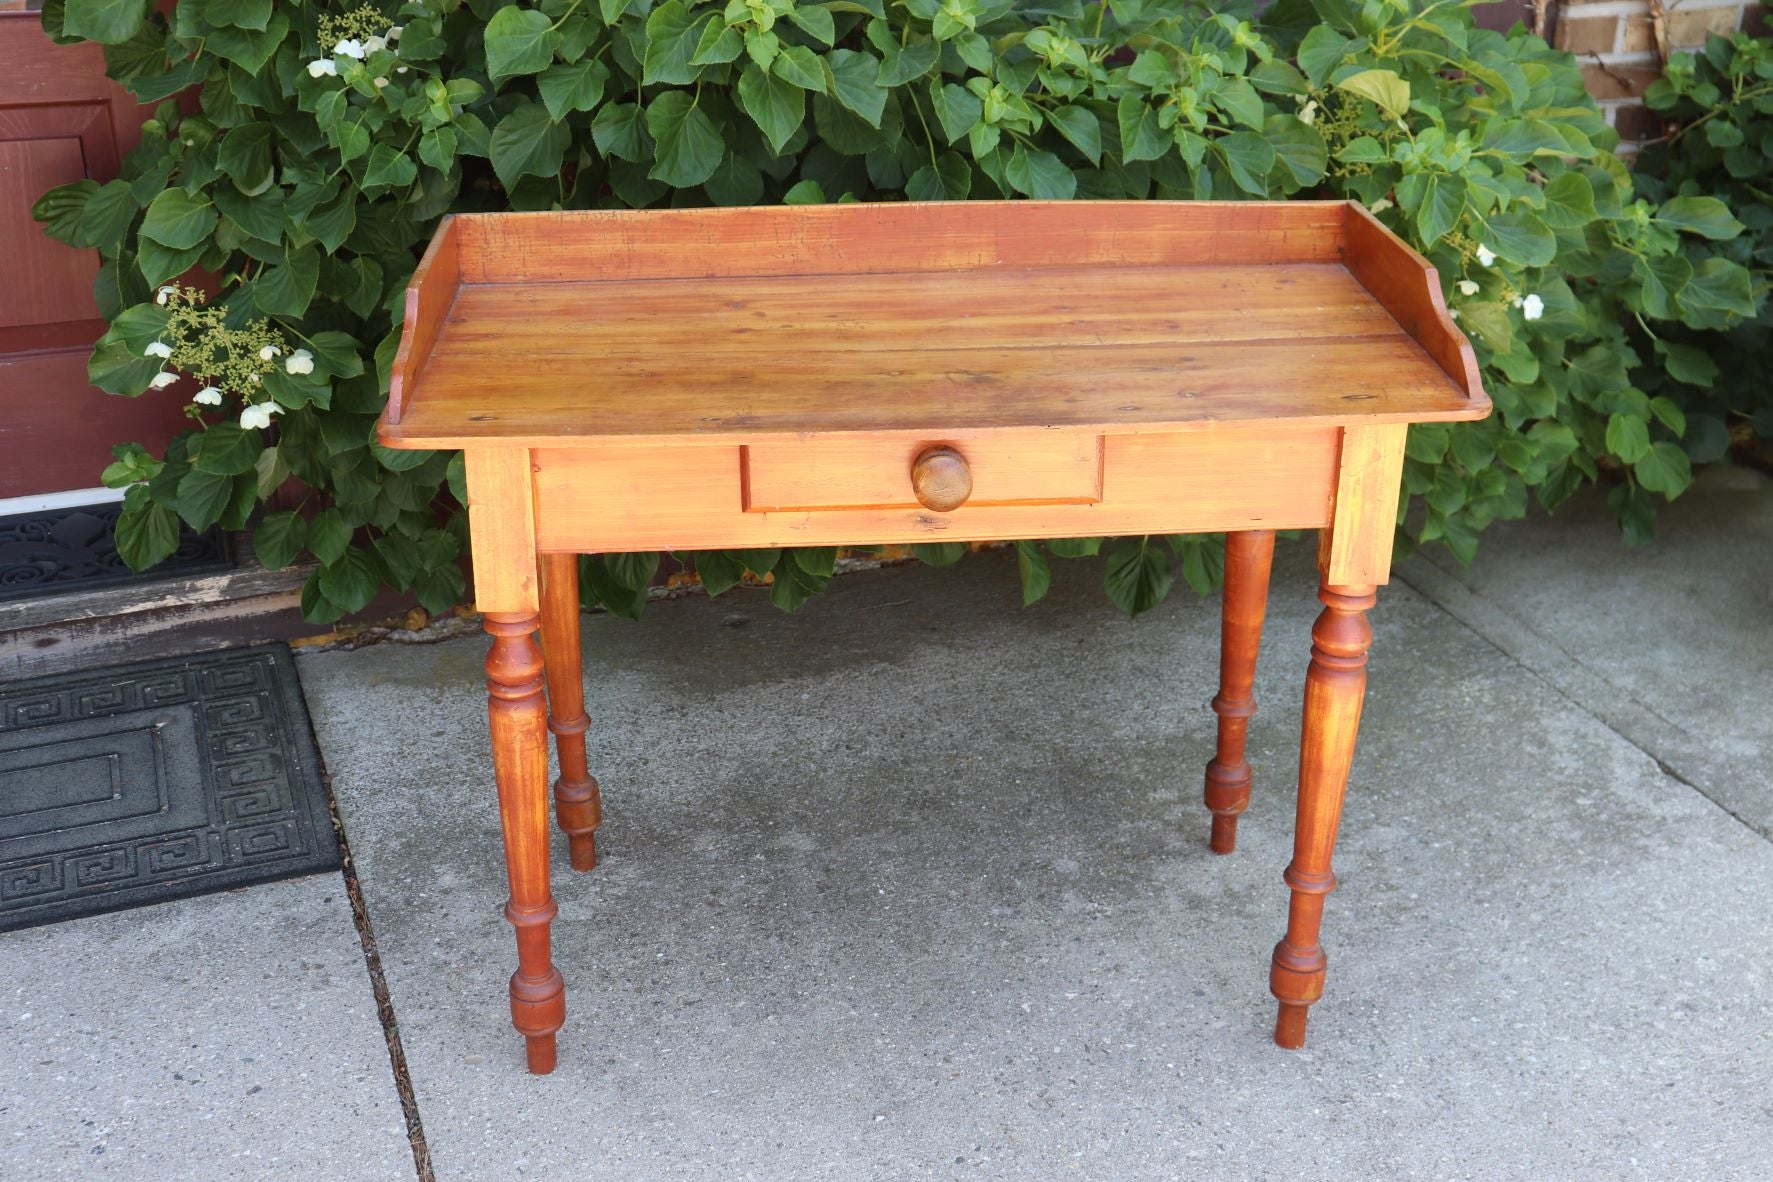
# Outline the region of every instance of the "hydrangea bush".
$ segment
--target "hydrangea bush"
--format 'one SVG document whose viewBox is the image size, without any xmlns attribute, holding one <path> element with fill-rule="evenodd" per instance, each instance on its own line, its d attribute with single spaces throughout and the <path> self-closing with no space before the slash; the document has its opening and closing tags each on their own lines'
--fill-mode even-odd
<svg viewBox="0 0 1773 1182">
<path fill-rule="evenodd" d="M 877 200 L 1350 197 L 1363 202 L 1431 258 L 1478 353 L 1499 412 L 1484 423 L 1412 429 L 1401 541 L 1441 541 L 1468 560 L 1486 523 L 1525 512 L 1529 491 L 1549 506 L 1606 472 L 1622 516 L 1637 522 L 1689 480 L 1684 417 L 1677 396 L 1649 396 L 1634 379 L 1651 359 L 1633 348 L 1623 324 L 1700 316 L 1726 324 L 1755 313 L 1749 273 L 1725 252 L 1692 252 L 1696 243 L 1729 242 L 1741 228 L 1719 200 L 1685 192 L 1654 203 L 1638 197 L 1571 59 L 1528 34 L 1478 31 L 1461 1 L 1279 0 L 1256 22 L 1247 4 L 1207 6 L 1182 0 L 540 0 L 395 0 L 352 6 L 266 0 L 186 0 L 166 16 L 144 0 L 49 0 L 42 21 L 55 37 L 104 42 L 111 74 L 158 109 L 119 180 L 55 189 L 36 210 L 52 235 L 102 252 L 99 301 L 112 326 L 92 356 L 93 382 L 125 397 L 148 390 L 170 366 L 203 384 L 194 427 L 159 457 L 125 444 L 104 479 L 129 489 L 118 543 L 138 568 L 170 553 L 177 525 L 245 527 L 261 500 L 293 474 L 313 492 L 303 508 L 264 514 L 254 532 L 259 557 L 272 566 L 313 555 L 303 608 L 317 622 L 362 608 L 382 584 L 411 590 L 434 611 L 461 595 L 459 458 L 381 449 L 371 437 L 399 329 L 401 290 L 438 218 L 448 211 Z M 1161 601 L 1179 572 L 1203 591 L 1220 577 L 1210 540 L 1139 538 L 1112 544 L 1106 590 L 1129 613 Z M 705 553 L 689 559 L 714 593 L 751 571 L 772 576 L 772 598 L 791 609 L 830 578 L 833 551 Z M 619 611 L 638 611 L 659 556 L 625 554 L 587 563 L 587 595 Z M 1019 545 L 1026 599 L 1045 591 L 1050 557 L 1096 552 L 1093 539 Z M 214 302 L 152 294 L 195 267 L 216 278 Z M 927 561 L 953 561 L 959 547 L 920 547 Z"/>
<path fill-rule="evenodd" d="M 1739 33 L 1730 38 L 1712 37 L 1702 52 L 1674 54 L 1663 79 L 1651 85 L 1645 96 L 1647 104 L 1677 123 L 1666 137 L 1647 146 L 1634 167 L 1639 189 L 1658 198 L 1708 193 L 1725 198 L 1749 231 L 1737 237 L 1711 245 L 1707 250 L 1749 270 L 1759 313 L 1754 319 L 1690 312 L 1677 323 L 1644 323 L 1633 344 L 1641 351 L 1652 351 L 1662 362 L 1659 372 L 1648 373 L 1645 388 L 1679 402 L 1686 412 L 1688 450 L 1695 461 L 1722 461 L 1732 444 L 1773 443 L 1773 307 L 1765 297 L 1773 274 L 1773 40 Z"/>
</svg>

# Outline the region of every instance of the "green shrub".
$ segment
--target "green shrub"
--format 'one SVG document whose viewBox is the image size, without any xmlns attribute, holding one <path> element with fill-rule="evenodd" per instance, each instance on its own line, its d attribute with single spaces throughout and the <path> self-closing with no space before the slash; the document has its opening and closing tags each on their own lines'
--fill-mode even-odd
<svg viewBox="0 0 1773 1182">
<path fill-rule="evenodd" d="M 1664 78 L 1652 84 L 1645 96 L 1647 104 L 1679 124 L 1667 138 L 1647 146 L 1633 166 L 1637 188 L 1652 198 L 1710 193 L 1726 200 L 1750 232 L 1705 250 L 1751 270 L 1760 316 L 1746 321 L 1700 308 L 1681 317 L 1679 324 L 1643 325 L 1638 338 L 1638 349 L 1652 349 L 1664 363 L 1645 388 L 1681 402 L 1687 414 L 1686 449 L 1696 463 L 1725 459 L 1732 435 L 1773 441 L 1773 307 L 1764 299 L 1773 267 L 1773 41 L 1738 34 L 1733 38 L 1712 37 L 1703 52 L 1674 54 Z"/>
<path fill-rule="evenodd" d="M 1529 35 L 1478 31 L 1460 2 L 1279 0 L 1260 25 L 1180 0 L 1015 4 L 1010 0 L 542 0 L 427 0 L 345 10 L 267 0 L 185 0 L 167 19 L 142 0 L 50 0 L 42 19 L 54 35 L 104 41 L 111 74 L 150 102 L 199 86 L 197 114 L 164 102 L 118 181 L 56 189 L 37 210 L 53 235 L 101 251 L 100 300 L 112 327 L 93 354 L 92 380 L 116 394 L 139 395 L 162 365 L 143 351 L 172 329 L 156 290 L 195 265 L 220 278 L 219 321 L 177 347 L 227 358 L 229 373 L 196 372 L 228 409 L 192 406 L 195 427 L 159 457 L 122 445 L 106 482 L 130 486 L 119 547 L 138 568 L 169 552 L 176 520 L 240 528 L 289 473 L 315 490 L 308 512 L 269 513 L 256 530 L 259 554 L 274 566 L 307 551 L 322 563 L 304 591 L 304 611 L 320 622 L 363 607 L 384 581 L 438 609 L 461 592 L 454 564 L 462 534 L 448 456 L 383 451 L 370 439 L 398 329 L 401 288 L 438 217 L 450 210 L 1002 197 L 1164 199 L 1356 196 L 1431 257 L 1477 350 L 1499 412 L 1484 423 L 1411 432 L 1402 542 L 1441 541 L 1468 560 L 1486 523 L 1525 512 L 1528 490 L 1553 505 L 1609 463 L 1621 471 L 1620 512 L 1635 521 L 1689 480 L 1680 407 L 1634 387 L 1624 314 L 1751 316 L 1749 274 L 1726 256 L 1688 263 L 1680 250 L 1696 237 L 1725 242 L 1740 228 L 1721 203 L 1704 195 L 1636 202 L 1609 131 L 1570 59 Z M 1200 538 L 1117 542 L 1106 573 L 1108 593 L 1130 613 L 1165 596 L 1177 569 L 1203 591 L 1218 578 L 1216 551 Z M 698 567 L 713 591 L 750 569 L 773 571 L 776 602 L 792 608 L 830 577 L 830 551 L 704 555 Z M 658 558 L 643 554 L 589 564 L 588 591 L 616 610 L 637 611 Z M 1093 542 L 1021 546 L 1026 596 L 1044 591 L 1048 555 L 1093 552 Z"/>
</svg>

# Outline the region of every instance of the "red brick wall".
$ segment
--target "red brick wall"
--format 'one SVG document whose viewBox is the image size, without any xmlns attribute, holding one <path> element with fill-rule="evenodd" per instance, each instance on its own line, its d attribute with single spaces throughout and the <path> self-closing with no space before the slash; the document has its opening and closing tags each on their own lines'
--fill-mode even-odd
<svg viewBox="0 0 1773 1182">
<path fill-rule="evenodd" d="M 1659 76 L 1669 52 L 1701 48 L 1710 33 L 1728 34 L 1740 29 L 1766 35 L 1766 8 L 1757 0 L 1560 0 L 1555 11 L 1554 45 L 1576 55 L 1589 88 L 1621 135 L 1621 152 L 1635 151 L 1638 144 L 1663 133 L 1660 118 L 1641 104 L 1644 89 Z"/>
</svg>

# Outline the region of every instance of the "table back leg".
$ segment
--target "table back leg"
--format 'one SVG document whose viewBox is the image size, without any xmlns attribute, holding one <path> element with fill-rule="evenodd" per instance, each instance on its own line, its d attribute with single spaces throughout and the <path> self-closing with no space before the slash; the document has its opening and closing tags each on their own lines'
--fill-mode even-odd
<svg viewBox="0 0 1773 1182">
<path fill-rule="evenodd" d="M 1218 718 L 1216 754 L 1206 767 L 1204 802 L 1212 815 L 1210 846 L 1214 853 L 1230 854 L 1235 848 L 1238 818 L 1249 804 L 1252 774 L 1245 757 L 1246 728 L 1255 711 L 1252 689 L 1265 614 L 1274 546 L 1273 530 L 1233 532 L 1227 535 L 1222 610 L 1222 643 L 1219 691 L 1211 705 Z"/>
<path fill-rule="evenodd" d="M 1305 689 L 1299 789 L 1294 858 L 1283 876 L 1292 892 L 1287 933 L 1273 951 L 1270 988 L 1280 1003 L 1274 1041 L 1283 1048 L 1296 1049 L 1304 1044 L 1308 1008 L 1321 998 L 1327 962 L 1319 937 L 1325 896 L 1335 887 L 1332 859 L 1365 691 L 1367 659 L 1372 637 L 1365 613 L 1376 601 L 1374 586 L 1324 584 L 1318 594 L 1324 607 L 1312 629 L 1313 642 Z"/>
<path fill-rule="evenodd" d="M 505 915 L 516 929 L 519 965 L 509 984 L 514 1027 L 525 1037 L 529 1070 L 540 1075 L 553 1071 L 556 1059 L 556 1033 L 564 1021 L 564 982 L 550 960 L 550 925 L 558 910 L 550 891 L 547 798 L 547 737 L 541 654 L 532 637 L 539 623 L 535 614 L 485 613 L 484 628 L 493 637 L 486 663 L 490 729 L 510 889 Z"/>
<path fill-rule="evenodd" d="M 541 591 L 541 627 L 549 712 L 548 728 L 554 734 L 561 775 L 554 788 L 556 816 L 559 827 L 568 836 L 571 866 L 578 871 L 591 870 L 597 863 L 595 832 L 601 822 L 600 786 L 588 770 L 586 735 L 590 721 L 584 707 L 578 568 L 577 554 L 552 553 L 540 555 Z"/>
</svg>

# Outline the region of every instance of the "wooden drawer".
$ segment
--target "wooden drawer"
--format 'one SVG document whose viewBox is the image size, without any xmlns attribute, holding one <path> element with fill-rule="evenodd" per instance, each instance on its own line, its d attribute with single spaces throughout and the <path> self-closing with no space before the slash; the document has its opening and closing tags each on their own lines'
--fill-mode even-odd
<svg viewBox="0 0 1773 1182">
<path fill-rule="evenodd" d="M 961 456 L 972 480 L 966 507 L 1084 504 L 1101 500 L 1104 444 L 1101 435 L 1059 432 L 1009 434 L 965 440 L 910 435 L 893 438 L 832 438 L 747 445 L 740 447 L 740 488 L 743 510 L 754 513 L 919 508 L 911 472 L 918 457 L 935 448 L 947 448 Z"/>
<path fill-rule="evenodd" d="M 932 512 L 908 496 L 907 464 L 937 436 L 873 441 L 875 451 L 855 452 L 847 441 L 802 446 L 795 442 L 726 447 L 633 445 L 616 448 L 536 448 L 532 453 L 536 540 L 539 550 L 591 552 L 930 542 L 1323 526 L 1328 520 L 1341 432 L 1334 426 L 1230 427 L 1150 435 L 1069 436 L 1061 433 L 979 433 L 946 440 L 954 449 L 978 461 L 977 496 L 951 512 Z M 1007 466 L 1020 453 L 1029 459 L 1021 475 Z M 771 461 L 765 474 L 755 460 L 766 451 Z M 768 508 L 772 502 L 802 503 L 803 508 Z"/>
</svg>

